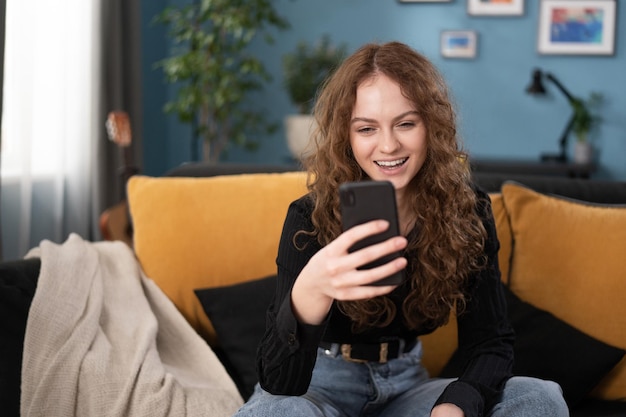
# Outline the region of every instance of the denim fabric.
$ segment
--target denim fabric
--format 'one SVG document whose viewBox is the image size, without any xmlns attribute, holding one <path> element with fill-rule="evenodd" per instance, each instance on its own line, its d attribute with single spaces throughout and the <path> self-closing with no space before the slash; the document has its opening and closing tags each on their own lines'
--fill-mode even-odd
<svg viewBox="0 0 626 417">
<path fill-rule="evenodd" d="M 302 396 L 284 396 L 268 394 L 257 385 L 254 393 L 247 403 L 236 413 L 234 417 L 292 417 L 296 416 L 337 417 L 428 417 L 435 401 L 453 379 L 430 378 L 421 363 L 422 348 L 419 342 L 414 349 L 401 357 L 384 364 L 374 363 L 355 363 L 346 361 L 334 352 L 318 349 L 317 360 L 308 392 Z M 507 382 L 502 399 L 492 410 L 491 417 L 565 417 L 569 414 L 558 384 L 527 377 L 514 377 Z"/>
</svg>

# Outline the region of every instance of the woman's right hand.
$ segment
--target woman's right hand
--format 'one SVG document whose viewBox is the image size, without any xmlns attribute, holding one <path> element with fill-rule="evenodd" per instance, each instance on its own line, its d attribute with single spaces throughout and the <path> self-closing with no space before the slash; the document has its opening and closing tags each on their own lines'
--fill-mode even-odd
<svg viewBox="0 0 626 417">
<path fill-rule="evenodd" d="M 315 254 L 301 271 L 293 286 L 291 296 L 292 308 L 299 321 L 309 324 L 321 324 L 329 312 L 334 300 L 357 300 L 371 298 L 391 292 L 396 286 L 375 286 L 371 284 L 405 268 L 408 261 L 403 257 L 397 258 L 381 266 L 365 270 L 357 270 L 357 268 L 391 253 L 403 250 L 407 244 L 406 238 L 399 236 L 391 238 L 383 242 L 349 253 L 348 249 L 365 237 L 383 232 L 389 227 L 389 223 L 383 220 L 375 220 L 350 228 Z"/>
</svg>

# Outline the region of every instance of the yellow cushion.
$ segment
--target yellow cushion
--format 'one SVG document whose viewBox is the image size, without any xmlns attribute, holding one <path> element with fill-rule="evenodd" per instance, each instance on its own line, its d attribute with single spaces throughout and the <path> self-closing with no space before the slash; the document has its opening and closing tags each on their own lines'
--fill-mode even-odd
<svg viewBox="0 0 626 417">
<path fill-rule="evenodd" d="M 420 337 L 423 347 L 423 356 L 422 361 L 431 376 L 437 376 L 441 372 L 452 356 L 458 346 L 457 323 L 454 312 L 450 317 L 448 324 L 437 329 L 432 333 Z"/>
<path fill-rule="evenodd" d="M 512 236 L 510 227 L 509 218 L 504 205 L 503 198 L 501 193 L 494 193 L 490 195 L 492 203 L 492 209 L 496 226 L 496 231 L 500 245 L 500 249 L 498 254 L 498 258 L 502 281 L 508 284 L 509 273 L 512 251 Z"/>
<path fill-rule="evenodd" d="M 141 176 L 132 177 L 128 185 L 128 197 L 134 232 L 134 249 L 144 272 L 157 283 L 195 329 L 211 343 L 216 343 L 214 331 L 193 291 L 202 288 L 226 285 L 263 277 L 277 272 L 275 263 L 280 235 L 289 203 L 306 193 L 306 175 L 303 171 L 286 173 L 234 175 L 204 178 L 167 177 L 154 178 Z"/>
<path fill-rule="evenodd" d="M 626 349 L 626 304 L 624 298 L 626 289 L 626 207 L 593 205 L 544 195 L 517 184 L 508 183 L 502 186 L 503 199 L 510 219 L 514 242 L 510 278 L 511 289 L 522 299 L 551 313 L 582 331 L 606 343 Z M 623 359 L 596 388 L 591 395 L 604 399 L 622 399 L 626 397 L 626 359 Z M 583 351 L 580 360 L 586 360 Z"/>
</svg>

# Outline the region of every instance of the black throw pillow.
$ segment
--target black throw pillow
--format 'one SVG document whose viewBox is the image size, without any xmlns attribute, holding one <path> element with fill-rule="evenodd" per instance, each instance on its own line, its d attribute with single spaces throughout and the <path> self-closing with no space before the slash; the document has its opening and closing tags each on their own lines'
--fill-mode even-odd
<svg viewBox="0 0 626 417">
<path fill-rule="evenodd" d="M 260 279 L 228 286 L 194 290 L 196 295 L 215 330 L 220 348 L 218 354 L 231 378 L 232 378 L 244 399 L 248 399 L 252 393 L 255 385 L 258 381 L 255 368 L 256 350 L 265 330 L 265 314 L 276 289 L 276 275 Z"/>
<path fill-rule="evenodd" d="M 513 371 L 514 375 L 529 376 L 555 381 L 561 385 L 566 402 L 571 407 L 586 396 L 600 381 L 622 358 L 626 352 L 622 349 L 611 346 L 588 335 L 559 319 L 550 313 L 521 300 L 508 288 L 504 287 L 505 295 L 508 305 L 508 316 L 517 335 L 514 348 L 515 360 Z M 458 377 L 462 372 L 465 360 L 463 352 L 457 350 L 442 371 L 441 377 Z"/>
</svg>

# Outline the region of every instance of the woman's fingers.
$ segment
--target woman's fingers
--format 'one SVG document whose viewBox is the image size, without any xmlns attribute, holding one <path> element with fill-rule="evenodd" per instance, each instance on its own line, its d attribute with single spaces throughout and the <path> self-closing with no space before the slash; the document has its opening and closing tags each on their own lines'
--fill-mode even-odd
<svg viewBox="0 0 626 417">
<path fill-rule="evenodd" d="M 380 266 L 371 269 L 361 270 L 354 270 L 345 274 L 333 284 L 334 292 L 334 298 L 338 300 L 355 300 L 375 297 L 386 294 L 392 291 L 397 286 L 381 286 L 372 284 L 401 270 L 406 267 L 407 261 L 404 257 L 400 257 Z"/>
<path fill-rule="evenodd" d="M 376 220 L 356 226 L 343 233 L 330 244 L 326 248 L 330 255 L 326 266 L 328 270 L 328 274 L 332 276 L 340 275 L 344 272 L 354 270 L 379 259 L 387 255 L 401 251 L 407 246 L 407 240 L 402 236 L 394 237 L 380 243 L 374 244 L 350 253 L 349 249 L 357 242 L 372 235 L 379 234 L 388 228 L 388 222 L 381 220 Z M 401 264 L 397 263 L 388 266 L 386 269 L 393 269 L 388 273 L 382 277 L 388 276 L 401 269 L 406 265 L 406 261 Z M 368 283 L 376 281 L 376 276 L 383 272 L 383 270 L 374 270 L 373 278 L 369 281 L 369 275 L 361 277 L 360 279 L 365 279 Z"/>
<path fill-rule="evenodd" d="M 403 256 L 371 269 L 358 270 L 358 268 L 389 254 L 403 250 L 407 244 L 407 240 L 401 236 L 394 237 L 382 242 L 349 253 L 349 248 L 359 241 L 369 236 L 381 233 L 388 228 L 388 221 L 376 220 L 356 226 L 343 233 L 313 256 L 301 272 L 292 289 L 292 305 L 299 320 L 310 324 L 321 323 L 328 313 L 333 300 L 356 300 L 376 297 L 391 292 L 396 286 L 376 286 L 372 284 L 401 270 L 406 267 L 407 261 Z"/>
<path fill-rule="evenodd" d="M 344 253 L 347 253 L 349 248 L 357 242 L 367 237 L 381 233 L 388 229 L 389 223 L 384 220 L 374 220 L 353 227 L 346 231 L 345 231 L 333 241 L 330 245 L 332 245 L 338 250 Z"/>
</svg>

